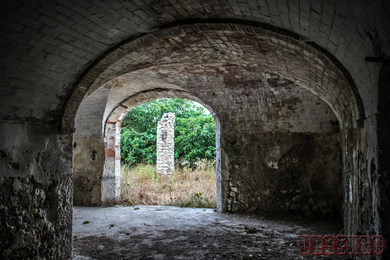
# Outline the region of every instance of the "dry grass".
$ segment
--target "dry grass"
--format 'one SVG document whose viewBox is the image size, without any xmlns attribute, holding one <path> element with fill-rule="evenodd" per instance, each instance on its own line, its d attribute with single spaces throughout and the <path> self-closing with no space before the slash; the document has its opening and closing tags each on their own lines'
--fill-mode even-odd
<svg viewBox="0 0 390 260">
<path fill-rule="evenodd" d="M 187 167 L 183 168 L 177 167 L 171 178 L 156 175 L 156 165 L 141 164 L 135 167 L 130 168 L 126 166 L 121 166 L 121 197 L 126 204 L 135 205 L 167 205 L 189 207 L 216 208 L 216 181 L 215 162 L 210 162 L 206 160 L 198 161 L 197 167 L 193 169 Z"/>
</svg>

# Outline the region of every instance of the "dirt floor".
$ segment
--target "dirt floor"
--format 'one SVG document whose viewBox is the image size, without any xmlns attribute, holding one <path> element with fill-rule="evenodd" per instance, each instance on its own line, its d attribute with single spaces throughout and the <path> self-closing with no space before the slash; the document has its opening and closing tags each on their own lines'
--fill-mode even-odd
<svg viewBox="0 0 390 260">
<path fill-rule="evenodd" d="M 129 207 L 117 206 L 109 208 L 74 207 L 73 234 L 73 249 L 74 259 L 82 260 L 93 259 L 115 260 L 126 259 L 130 260 L 137 259 L 350 259 L 345 257 L 313 256 L 303 256 L 299 255 L 297 235 L 315 235 L 338 234 L 342 232 L 340 224 L 333 221 L 321 222 L 287 218 L 276 220 L 267 219 L 254 215 L 229 214 L 216 212 L 212 209 L 186 208 L 162 206 L 139 206 Z"/>
</svg>

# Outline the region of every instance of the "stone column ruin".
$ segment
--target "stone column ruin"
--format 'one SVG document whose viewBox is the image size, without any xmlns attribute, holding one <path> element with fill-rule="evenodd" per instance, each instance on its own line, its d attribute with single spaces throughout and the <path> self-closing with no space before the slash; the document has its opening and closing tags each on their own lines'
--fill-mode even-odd
<svg viewBox="0 0 390 260">
<path fill-rule="evenodd" d="M 162 118 L 158 123 L 157 130 L 157 173 L 160 177 L 160 175 L 165 175 L 170 177 L 174 170 L 174 131 L 175 113 L 165 113 Z"/>
</svg>

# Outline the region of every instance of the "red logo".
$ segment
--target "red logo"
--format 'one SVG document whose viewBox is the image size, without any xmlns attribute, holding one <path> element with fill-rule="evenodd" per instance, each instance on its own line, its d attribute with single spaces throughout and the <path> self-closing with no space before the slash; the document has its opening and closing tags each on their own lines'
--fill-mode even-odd
<svg viewBox="0 0 390 260">
<path fill-rule="evenodd" d="M 366 255 L 373 254 L 377 256 L 381 255 L 384 251 L 386 242 L 382 236 L 376 235 L 371 237 L 363 235 L 361 236 L 357 236 L 349 235 L 351 236 L 339 235 L 335 236 L 331 235 L 319 236 L 321 235 L 299 235 L 298 238 L 298 243 L 299 251 L 301 255 L 310 255 L 308 254 L 317 255 Z"/>
</svg>

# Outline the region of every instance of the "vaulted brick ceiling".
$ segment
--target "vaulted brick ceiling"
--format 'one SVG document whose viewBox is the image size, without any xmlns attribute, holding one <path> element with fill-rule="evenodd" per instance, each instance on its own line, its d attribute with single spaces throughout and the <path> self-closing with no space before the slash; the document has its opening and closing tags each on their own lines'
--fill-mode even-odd
<svg viewBox="0 0 390 260">
<path fill-rule="evenodd" d="M 365 117 L 363 109 L 356 88 L 328 57 L 313 47 L 295 38 L 250 25 L 226 23 L 200 23 L 193 25 L 183 25 L 165 29 L 140 37 L 136 40 L 120 45 L 92 67 L 76 86 L 76 91 L 65 110 L 64 126 L 71 129 L 75 111 L 79 108 L 81 115 L 101 114 L 92 125 L 99 125 L 99 121 L 105 121 L 110 112 L 126 97 L 155 88 L 175 88 L 189 91 L 196 97 L 206 101 L 208 95 L 219 93 L 231 88 L 230 95 L 238 97 L 247 89 L 255 96 L 262 92 L 261 87 L 264 81 L 271 82 L 276 77 L 268 78 L 263 74 L 276 75 L 285 80 L 305 87 L 328 103 L 342 125 L 351 118 L 354 122 Z M 89 100 L 78 106 L 84 94 Z M 104 102 L 96 102 L 105 95 Z M 109 88 L 115 88 L 109 93 Z"/>
<path fill-rule="evenodd" d="M 261 23 L 264 28 L 271 25 L 270 30 L 286 33 L 304 42 L 312 42 L 325 50 L 335 57 L 350 74 L 359 91 L 365 110 L 365 117 L 375 113 L 377 95 L 369 89 L 377 83 L 377 77 L 380 65 L 364 62 L 365 56 L 381 56 L 390 54 L 390 18 L 390 2 L 378 0 L 374 1 L 363 0 L 355 1 L 289 1 L 285 0 L 271 1 L 208 1 L 204 2 L 186 1 L 32 1 L 1 1 L 1 59 L 0 120 L 19 122 L 26 120 L 34 124 L 57 124 L 70 96 L 82 75 L 86 75 L 87 69 L 113 47 L 125 41 L 130 42 L 143 34 L 147 34 L 164 27 L 207 20 L 244 23 L 250 22 Z M 85 90 L 91 86 L 87 84 L 82 91 L 75 93 L 84 96 Z M 98 77 L 101 72 L 97 71 L 92 77 Z"/>
</svg>

